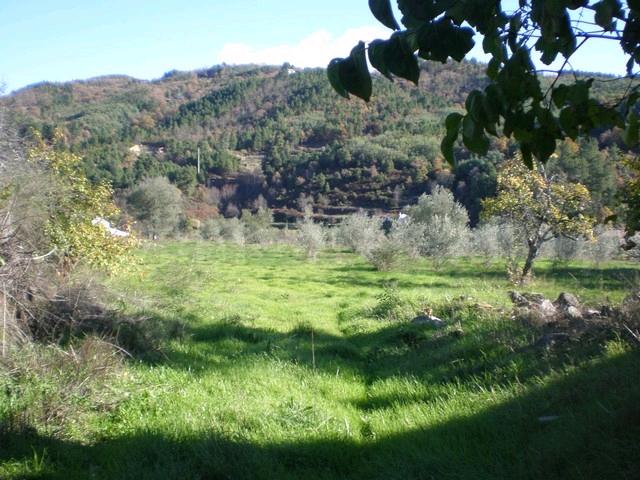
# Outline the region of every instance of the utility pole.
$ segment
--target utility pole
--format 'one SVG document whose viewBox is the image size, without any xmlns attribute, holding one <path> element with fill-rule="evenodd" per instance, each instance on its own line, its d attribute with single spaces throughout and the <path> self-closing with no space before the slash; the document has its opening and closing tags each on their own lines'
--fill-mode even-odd
<svg viewBox="0 0 640 480">
<path fill-rule="evenodd" d="M 198 147 L 197 152 L 197 173 L 200 174 L 200 147 Z"/>
</svg>

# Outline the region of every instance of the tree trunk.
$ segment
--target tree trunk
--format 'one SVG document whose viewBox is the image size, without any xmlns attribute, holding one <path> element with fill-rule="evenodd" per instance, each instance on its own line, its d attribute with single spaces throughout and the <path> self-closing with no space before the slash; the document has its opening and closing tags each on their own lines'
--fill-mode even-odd
<svg viewBox="0 0 640 480">
<path fill-rule="evenodd" d="M 524 283 L 527 277 L 530 273 L 532 269 L 533 263 L 538 254 L 539 248 L 539 242 L 534 240 L 528 240 L 528 253 L 522 272 L 520 282 Z"/>
</svg>

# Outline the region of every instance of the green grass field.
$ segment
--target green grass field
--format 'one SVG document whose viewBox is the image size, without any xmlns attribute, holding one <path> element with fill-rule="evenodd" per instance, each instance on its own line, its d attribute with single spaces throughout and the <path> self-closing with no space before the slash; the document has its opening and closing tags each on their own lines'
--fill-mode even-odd
<svg viewBox="0 0 640 480">
<path fill-rule="evenodd" d="M 508 284 L 501 265 L 486 266 L 478 259 L 457 259 L 436 273 L 427 262 L 416 262 L 403 271 L 378 272 L 352 253 L 324 251 L 315 262 L 306 262 L 298 251 L 285 247 L 235 247 L 185 241 L 141 249 L 139 265 L 112 281 L 114 290 L 124 292 L 119 308 L 130 315 L 146 314 L 157 324 L 181 322 L 183 334 L 163 344 L 162 354 L 131 359 L 113 388 L 123 394 L 111 409 L 89 411 L 52 436 L 45 427 L 0 433 L 0 478 L 123 479 L 383 479 L 640 478 L 640 352 L 615 335 L 546 349 L 533 346 L 541 333 L 509 318 Z M 600 268 L 578 263 L 556 266 L 542 261 L 536 266 L 537 280 L 526 288 L 555 298 L 560 291 L 572 291 L 587 303 L 618 302 L 639 282 L 638 264 L 612 262 Z M 394 285 L 402 300 L 401 313 L 428 306 L 450 325 L 444 330 L 376 317 L 387 305 L 381 295 L 389 284 Z M 477 301 L 492 304 L 493 310 L 473 307 Z"/>
</svg>

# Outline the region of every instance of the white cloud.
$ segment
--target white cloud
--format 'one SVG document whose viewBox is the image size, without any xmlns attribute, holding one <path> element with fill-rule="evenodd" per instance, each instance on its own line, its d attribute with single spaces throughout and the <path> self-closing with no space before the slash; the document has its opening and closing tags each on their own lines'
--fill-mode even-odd
<svg viewBox="0 0 640 480">
<path fill-rule="evenodd" d="M 326 31 L 320 30 L 312 33 L 295 44 L 285 44 L 262 48 L 258 48 L 242 43 L 228 43 L 223 46 L 217 58 L 217 63 L 238 64 L 246 64 L 251 63 L 277 65 L 288 62 L 297 67 L 325 67 L 333 57 L 346 57 L 359 40 L 368 42 L 376 38 L 388 38 L 390 33 L 388 29 L 367 26 L 347 30 L 344 34 L 337 37 Z"/>
</svg>

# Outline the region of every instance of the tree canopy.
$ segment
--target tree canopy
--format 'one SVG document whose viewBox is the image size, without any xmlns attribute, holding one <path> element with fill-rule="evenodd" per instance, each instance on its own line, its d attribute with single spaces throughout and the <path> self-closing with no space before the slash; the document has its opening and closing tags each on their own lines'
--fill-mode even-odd
<svg viewBox="0 0 640 480">
<path fill-rule="evenodd" d="M 92 184 L 80 169 L 81 157 L 56 147 L 64 141 L 59 131 L 54 133 L 55 144 L 48 144 L 36 132 L 33 146 L 28 153 L 28 160 L 36 167 L 44 169 L 49 175 L 48 180 L 52 185 L 48 200 L 47 220 L 43 228 L 48 243 L 59 262 L 61 272 L 66 273 L 80 262 L 85 262 L 91 266 L 108 270 L 113 270 L 120 266 L 135 243 L 135 239 L 131 237 L 115 237 L 108 232 L 102 224 L 95 224 L 94 219 L 117 219 L 119 211 L 113 200 L 113 190 L 107 182 Z"/>
<path fill-rule="evenodd" d="M 348 57 L 333 59 L 328 67 L 328 77 L 335 90 L 345 98 L 352 94 L 369 102 L 372 92 L 372 80 L 366 61 L 387 78 L 401 77 L 417 84 L 420 76 L 418 58 L 446 63 L 449 58 L 461 62 L 481 37 L 483 51 L 491 57 L 485 70 L 489 80 L 487 86 L 470 92 L 465 103 L 466 113 L 452 112 L 446 119 L 446 134 L 441 144 L 442 154 L 454 165 L 454 145 L 459 137 L 470 151 L 484 155 L 490 147 L 489 136 L 505 135 L 517 141 L 525 164 L 531 168 L 535 159 L 543 163 L 555 152 L 557 141 L 566 138 L 574 139 L 599 127 L 618 127 L 624 129 L 624 140 L 629 148 L 638 144 L 640 123 L 636 109 L 640 85 L 633 81 L 635 67 L 640 64 L 640 0 L 630 0 L 624 4 L 619 0 L 521 0 L 511 9 L 512 3 L 500 0 L 398 0 L 402 26 L 396 21 L 390 0 L 368 0 L 374 17 L 394 32 L 386 40 L 374 40 L 367 46 L 362 42 L 355 46 Z M 594 77 L 564 75 L 575 52 L 595 41 L 609 41 L 619 43 L 622 54 L 628 58 L 626 66 L 629 85 L 620 97 L 606 100 L 593 98 Z M 548 66 L 559 60 L 559 68 L 538 69 L 536 61 Z M 540 73 L 555 73 L 552 82 L 543 82 Z"/>
<path fill-rule="evenodd" d="M 498 175 L 498 196 L 483 201 L 485 217 L 500 216 L 506 219 L 519 230 L 527 244 L 528 252 L 521 274 L 521 280 L 525 280 L 532 268 L 534 260 L 538 255 L 542 244 L 554 238 L 563 236 L 568 238 L 591 237 L 594 220 L 587 212 L 591 198 L 588 189 L 580 183 L 562 181 L 556 178 L 549 177 L 541 164 L 535 163 L 533 169 L 527 169 L 519 159 L 514 159 L 504 163 Z"/>
</svg>

